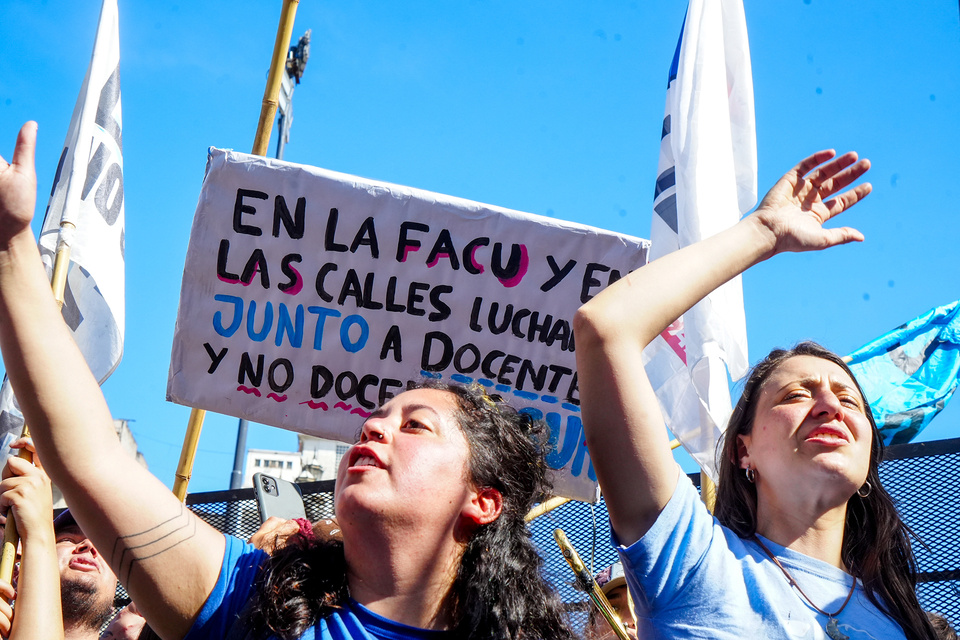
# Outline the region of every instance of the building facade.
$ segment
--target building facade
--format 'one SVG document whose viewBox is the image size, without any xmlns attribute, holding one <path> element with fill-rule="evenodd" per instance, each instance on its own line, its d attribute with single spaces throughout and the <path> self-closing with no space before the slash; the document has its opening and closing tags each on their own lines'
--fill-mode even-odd
<svg viewBox="0 0 960 640">
<path fill-rule="evenodd" d="M 242 487 L 253 487 L 253 475 L 258 472 L 292 482 L 307 482 L 335 479 L 340 461 L 351 445 L 336 441 L 298 434 L 298 452 L 255 449 L 247 450 Z"/>
</svg>

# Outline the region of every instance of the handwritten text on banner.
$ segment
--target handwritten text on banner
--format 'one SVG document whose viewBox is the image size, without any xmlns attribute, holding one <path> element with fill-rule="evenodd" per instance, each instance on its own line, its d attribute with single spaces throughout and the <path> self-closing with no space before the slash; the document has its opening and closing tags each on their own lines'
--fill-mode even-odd
<svg viewBox="0 0 960 640">
<path fill-rule="evenodd" d="M 589 500 L 595 496 L 595 477 L 582 436 L 571 318 L 579 306 L 613 280 L 645 263 L 648 244 L 645 240 L 442 195 L 240 153 L 211 149 L 187 254 L 168 385 L 169 400 L 321 437 L 353 441 L 365 416 L 402 389 L 408 380 L 429 376 L 455 382 L 477 382 L 549 424 L 551 432 L 547 462 L 554 468 L 556 493 Z"/>
</svg>

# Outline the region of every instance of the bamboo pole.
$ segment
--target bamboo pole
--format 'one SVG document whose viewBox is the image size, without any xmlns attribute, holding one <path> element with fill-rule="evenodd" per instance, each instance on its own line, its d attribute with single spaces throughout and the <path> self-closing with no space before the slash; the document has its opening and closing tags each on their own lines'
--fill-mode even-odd
<svg viewBox="0 0 960 640">
<path fill-rule="evenodd" d="M 51 286 L 55 301 L 61 310 L 63 306 L 66 282 L 70 261 L 70 243 L 64 239 L 76 228 L 72 222 L 63 222 L 61 226 L 60 234 L 51 281 Z M 12 582 L 13 571 L 16 560 L 16 552 L 19 542 L 19 535 L 16 521 L 11 511 L 8 511 L 8 516 L 4 531 L 2 550 L 0 550 L 0 578 L 8 583 Z M 25 449 L 20 449 L 18 457 L 33 463 L 33 454 Z M 29 426 L 25 423 L 21 434 L 22 438 L 30 437 Z"/>
<path fill-rule="evenodd" d="M 586 590 L 591 600 L 614 631 L 619 640 L 630 640 L 621 620 L 610 604 L 602 590 L 598 585 L 561 529 L 555 529 L 554 538 L 560 547 L 565 558 L 576 576 L 580 587 Z"/>
<path fill-rule="evenodd" d="M 716 485 L 706 472 L 700 471 L 701 500 L 706 506 L 712 515 L 714 511 L 716 498 Z"/>
<path fill-rule="evenodd" d="M 269 72 L 253 147 L 252 154 L 262 156 L 266 155 L 276 113 L 280 88 L 293 29 L 294 20 L 299 0 L 284 0 L 279 23 Z M 190 415 L 179 462 L 175 477 L 173 492 L 181 501 L 185 500 L 205 415 L 205 410 L 193 408 Z"/>
<path fill-rule="evenodd" d="M 525 522 L 528 523 L 541 516 L 571 501 L 571 499 L 558 496 L 554 496 L 545 500 L 532 508 L 525 516 Z"/>
<path fill-rule="evenodd" d="M 206 411 L 192 407 L 188 423 L 180 458 L 178 463 L 173 490 L 174 495 L 182 502 L 186 500 L 187 488 L 191 477 L 197 449 Z"/>
<path fill-rule="evenodd" d="M 0 552 L 0 579 L 12 584 L 13 571 L 16 561 L 16 553 L 20 538 L 16 522 L 12 510 L 8 510 L 7 520 L 4 530 L 2 549 Z M 17 456 L 33 463 L 33 455 L 25 449 L 21 449 Z M 29 431 L 28 427 L 25 423 L 24 425 L 21 437 L 29 437 Z"/>
<path fill-rule="evenodd" d="M 65 295 L 66 281 L 69 269 L 70 253 L 71 249 L 68 241 L 64 241 L 64 236 L 70 237 L 77 226 L 72 222 L 67 221 L 61 223 L 60 230 L 60 237 L 55 258 L 53 272 L 51 278 L 51 286 L 55 301 L 60 309 L 63 307 Z"/>
</svg>

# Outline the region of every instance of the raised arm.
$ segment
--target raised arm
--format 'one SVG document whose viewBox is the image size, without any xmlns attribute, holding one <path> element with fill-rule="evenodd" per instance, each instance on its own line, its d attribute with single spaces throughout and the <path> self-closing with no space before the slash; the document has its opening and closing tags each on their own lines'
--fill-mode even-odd
<svg viewBox="0 0 960 640">
<path fill-rule="evenodd" d="M 575 319 L 580 396 L 587 442 L 613 526 L 622 544 L 634 543 L 649 529 L 674 492 L 678 476 L 660 408 L 641 361 L 641 351 L 674 321 L 713 290 L 755 264 L 781 252 L 816 250 L 863 239 L 859 232 L 850 228 L 825 229 L 823 224 L 867 195 L 872 188 L 868 183 L 840 193 L 869 169 L 869 163 L 852 152 L 836 158 L 833 151 L 821 151 L 807 158 L 782 177 L 767 194 L 755 212 L 723 232 L 650 263 L 608 287 L 579 310 Z"/>
<path fill-rule="evenodd" d="M 224 547 L 223 537 L 188 511 L 163 484 L 121 450 L 114 431 L 112 418 L 97 383 L 74 342 L 53 299 L 30 226 L 36 195 L 34 164 L 36 124 L 31 122 L 22 127 L 10 165 L 0 157 L 0 347 L 10 380 L 50 477 L 62 490 L 78 523 L 107 560 L 155 629 L 165 637 L 183 637 L 218 578 Z"/>
</svg>

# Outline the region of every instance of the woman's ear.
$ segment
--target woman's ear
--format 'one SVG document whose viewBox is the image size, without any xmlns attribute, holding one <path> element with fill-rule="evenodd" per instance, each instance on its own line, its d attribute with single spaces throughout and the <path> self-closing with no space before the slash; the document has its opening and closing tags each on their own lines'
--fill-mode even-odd
<svg viewBox="0 0 960 640">
<path fill-rule="evenodd" d="M 738 435 L 736 442 L 736 462 L 739 468 L 744 469 L 750 467 L 750 457 L 749 453 L 750 439 L 750 435 Z"/>
<path fill-rule="evenodd" d="M 464 510 L 463 515 L 474 524 L 477 526 L 484 525 L 494 521 L 500 516 L 502 509 L 502 495 L 497 489 L 487 487 L 475 491 L 469 501 Z"/>
</svg>

